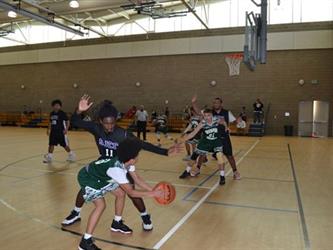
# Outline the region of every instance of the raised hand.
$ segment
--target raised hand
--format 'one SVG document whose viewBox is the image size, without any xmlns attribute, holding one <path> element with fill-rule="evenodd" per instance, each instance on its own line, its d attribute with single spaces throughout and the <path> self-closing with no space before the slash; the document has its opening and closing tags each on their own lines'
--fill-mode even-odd
<svg viewBox="0 0 333 250">
<path fill-rule="evenodd" d="M 91 102 L 89 103 L 90 96 L 85 94 L 85 95 L 82 96 L 79 102 L 78 107 L 78 111 L 81 112 L 87 111 L 93 104 L 93 102 Z"/>
<path fill-rule="evenodd" d="M 197 94 L 195 94 L 192 98 L 192 103 L 196 103 L 197 101 Z"/>
</svg>

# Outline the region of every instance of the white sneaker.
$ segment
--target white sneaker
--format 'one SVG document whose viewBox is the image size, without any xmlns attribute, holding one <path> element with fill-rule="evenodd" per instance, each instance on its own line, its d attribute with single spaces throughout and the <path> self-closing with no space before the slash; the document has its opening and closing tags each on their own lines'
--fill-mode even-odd
<svg viewBox="0 0 333 250">
<path fill-rule="evenodd" d="M 239 172 L 237 171 L 233 173 L 233 179 L 236 180 L 240 180 L 241 178 L 241 176 Z"/>
<path fill-rule="evenodd" d="M 45 154 L 44 156 L 43 163 L 51 163 L 52 161 L 52 156 L 48 154 Z"/>
<path fill-rule="evenodd" d="M 72 153 L 69 153 L 67 160 L 69 162 L 75 162 L 76 158 L 76 156 L 74 152 L 70 152 Z"/>
</svg>

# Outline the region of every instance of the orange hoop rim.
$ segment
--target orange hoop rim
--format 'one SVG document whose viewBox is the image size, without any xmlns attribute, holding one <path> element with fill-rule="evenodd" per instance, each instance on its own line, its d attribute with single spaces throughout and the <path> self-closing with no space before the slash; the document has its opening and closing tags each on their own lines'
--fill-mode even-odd
<svg viewBox="0 0 333 250">
<path fill-rule="evenodd" d="M 242 59 L 243 57 L 243 53 L 232 53 L 234 54 L 229 54 L 225 55 L 225 57 L 235 59 Z"/>
</svg>

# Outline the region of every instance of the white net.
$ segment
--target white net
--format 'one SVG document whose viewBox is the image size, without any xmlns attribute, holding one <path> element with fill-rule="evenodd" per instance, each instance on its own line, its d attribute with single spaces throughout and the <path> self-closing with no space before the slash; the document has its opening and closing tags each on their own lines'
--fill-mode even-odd
<svg viewBox="0 0 333 250">
<path fill-rule="evenodd" d="M 228 65 L 229 69 L 229 75 L 232 76 L 239 75 L 240 73 L 240 65 L 243 59 L 243 58 L 242 54 L 230 54 L 232 55 L 227 55 L 225 56 L 225 60 Z"/>
</svg>

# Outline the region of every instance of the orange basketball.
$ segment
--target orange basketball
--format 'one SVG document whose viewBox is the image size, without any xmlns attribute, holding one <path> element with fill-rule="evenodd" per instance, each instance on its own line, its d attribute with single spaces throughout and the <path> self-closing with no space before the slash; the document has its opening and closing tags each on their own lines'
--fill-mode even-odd
<svg viewBox="0 0 333 250">
<path fill-rule="evenodd" d="M 167 205 L 174 201 L 174 200 L 176 196 L 176 191 L 173 185 L 167 182 L 159 182 L 154 188 L 155 189 L 153 190 L 160 189 L 165 191 L 165 196 L 161 198 L 154 197 L 157 202 L 162 205 Z"/>
</svg>

